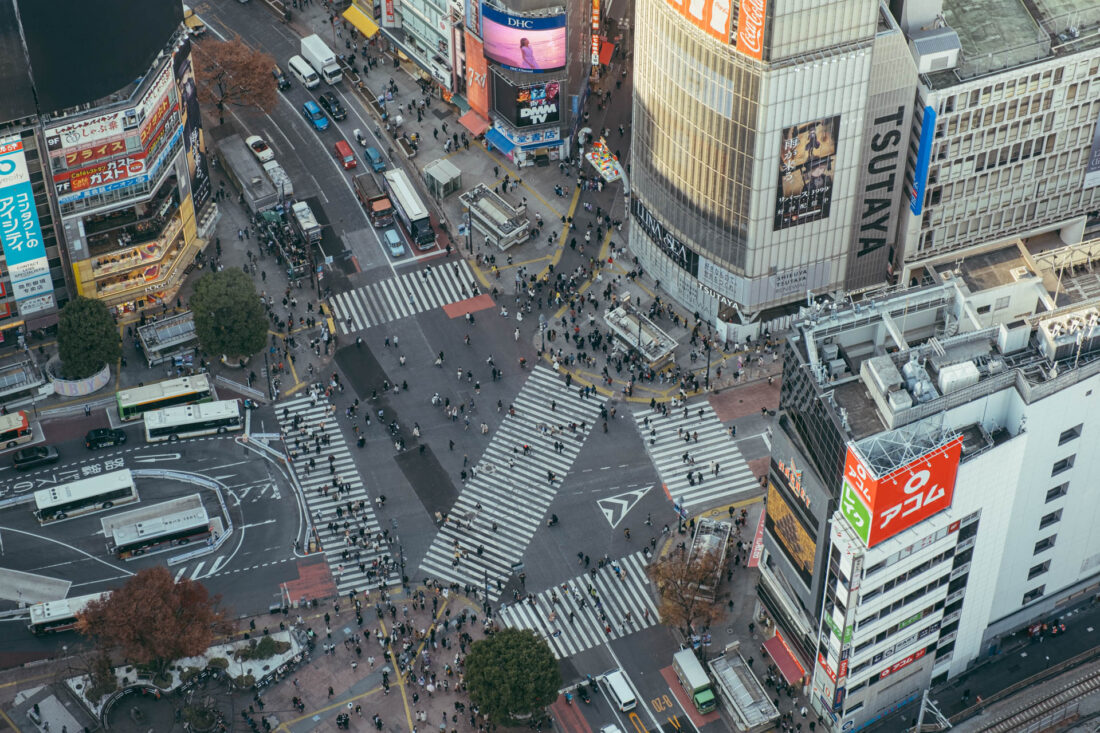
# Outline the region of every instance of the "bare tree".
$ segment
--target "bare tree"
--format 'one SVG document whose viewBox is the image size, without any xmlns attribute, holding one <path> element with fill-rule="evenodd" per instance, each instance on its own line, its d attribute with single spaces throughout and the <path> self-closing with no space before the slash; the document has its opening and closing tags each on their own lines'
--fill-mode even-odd
<svg viewBox="0 0 1100 733">
<path fill-rule="evenodd" d="M 272 72 L 275 66 L 273 57 L 249 46 L 237 36 L 231 40 L 225 41 L 207 40 L 194 44 L 192 54 L 194 59 L 196 80 L 200 101 L 216 106 L 219 112 L 220 122 L 224 122 L 222 115 L 226 106 L 255 107 L 267 112 L 273 111 L 278 99 L 277 84 Z"/>
<path fill-rule="evenodd" d="M 646 570 L 656 586 L 658 597 L 658 610 L 662 623 L 679 628 L 685 636 L 690 636 L 695 630 L 712 625 L 721 618 L 721 607 L 714 598 L 714 584 L 722 565 L 722 555 L 718 552 L 703 552 L 689 558 L 687 552 L 674 550 L 650 565 Z"/>
</svg>

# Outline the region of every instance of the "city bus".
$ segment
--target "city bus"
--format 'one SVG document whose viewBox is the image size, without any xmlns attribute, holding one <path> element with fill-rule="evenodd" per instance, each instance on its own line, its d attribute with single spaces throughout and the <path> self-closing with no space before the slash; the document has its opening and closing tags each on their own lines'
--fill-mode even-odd
<svg viewBox="0 0 1100 733">
<path fill-rule="evenodd" d="M 42 635 L 72 630 L 76 625 L 79 616 L 91 602 L 104 599 L 109 595 L 108 591 L 52 601 L 42 602 L 30 606 L 30 621 L 28 625 L 29 630 L 36 635 Z"/>
<path fill-rule="evenodd" d="M 36 491 L 34 497 L 36 507 L 35 515 L 42 524 L 137 501 L 139 497 L 130 470 L 124 469 Z"/>
<path fill-rule="evenodd" d="M 205 540 L 211 536 L 210 520 L 205 509 L 201 507 L 168 513 L 131 524 L 114 528 L 109 550 L 121 559 L 125 559 L 167 549 L 192 542 Z"/>
<path fill-rule="evenodd" d="M 175 441 L 180 439 L 241 430 L 245 424 L 239 401 L 235 400 L 223 400 L 199 404 L 165 408 L 148 412 L 144 417 L 147 442 Z"/>
<path fill-rule="evenodd" d="M 33 439 L 33 427 L 25 411 L 18 411 L 0 416 L 0 445 L 6 448 L 12 448 Z"/>
<path fill-rule="evenodd" d="M 207 402 L 216 399 L 208 377 L 205 373 L 196 375 L 167 380 L 131 389 L 117 391 L 118 414 L 121 420 L 128 421 L 140 419 L 145 412 L 177 405 Z"/>
<path fill-rule="evenodd" d="M 383 177 L 386 189 L 390 196 L 395 212 L 407 230 L 412 240 L 420 250 L 431 249 L 436 244 L 436 235 L 431 224 L 428 210 L 403 169 L 392 169 L 384 172 Z"/>
</svg>

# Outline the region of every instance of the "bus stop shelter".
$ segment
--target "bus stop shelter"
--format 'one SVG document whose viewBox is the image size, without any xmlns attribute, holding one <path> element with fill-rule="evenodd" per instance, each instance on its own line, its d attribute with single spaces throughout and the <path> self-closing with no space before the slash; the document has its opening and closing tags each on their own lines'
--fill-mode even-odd
<svg viewBox="0 0 1100 733">
<path fill-rule="evenodd" d="M 16 602 L 22 604 L 32 604 L 59 600 L 65 598 L 71 585 L 71 581 L 9 569 L 0 568 L 0 599 Z"/>
</svg>

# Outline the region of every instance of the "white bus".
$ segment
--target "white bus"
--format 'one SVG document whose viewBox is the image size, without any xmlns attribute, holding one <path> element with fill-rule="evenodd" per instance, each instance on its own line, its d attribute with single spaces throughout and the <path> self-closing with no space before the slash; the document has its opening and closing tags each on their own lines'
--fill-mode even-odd
<svg viewBox="0 0 1100 733">
<path fill-rule="evenodd" d="M 60 632 L 73 629 L 77 622 L 77 618 L 91 602 L 104 599 L 110 594 L 107 592 L 91 594 L 53 601 L 43 602 L 35 604 L 30 607 L 30 620 L 28 627 L 31 632 L 37 635 Z"/>
<path fill-rule="evenodd" d="M 25 443 L 33 439 L 33 427 L 25 411 L 19 411 L 0 416 L 0 446 L 7 448 L 12 448 L 19 444 Z"/>
<path fill-rule="evenodd" d="M 151 443 L 242 430 L 244 423 L 240 403 L 236 400 L 225 400 L 200 404 L 166 408 L 146 413 L 144 419 L 147 442 Z"/>
<path fill-rule="evenodd" d="M 205 540 L 211 536 L 210 521 L 205 508 L 201 507 L 164 514 L 131 524 L 115 528 L 112 533 L 112 541 L 108 549 L 121 559 L 125 559 L 167 549 L 195 541 Z"/>
<path fill-rule="evenodd" d="M 204 373 L 191 376 L 167 380 L 139 387 L 118 391 L 117 398 L 119 417 L 124 421 L 139 420 L 146 411 L 178 405 L 206 402 L 215 398 L 208 376 Z"/>
<path fill-rule="evenodd" d="M 430 249 L 436 245 L 436 235 L 431 224 L 428 210 L 403 169 L 392 169 L 384 172 L 383 177 L 386 189 L 389 194 L 396 213 L 419 249 Z"/>
<path fill-rule="evenodd" d="M 138 495 L 130 470 L 122 469 L 35 492 L 35 515 L 42 524 L 86 513 L 107 509 L 138 500 Z"/>
</svg>

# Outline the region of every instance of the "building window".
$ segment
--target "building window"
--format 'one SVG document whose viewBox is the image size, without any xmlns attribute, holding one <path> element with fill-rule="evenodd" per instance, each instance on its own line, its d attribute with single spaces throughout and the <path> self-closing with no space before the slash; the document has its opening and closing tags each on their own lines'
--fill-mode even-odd
<svg viewBox="0 0 1100 733">
<path fill-rule="evenodd" d="M 1046 495 L 1045 502 L 1048 503 L 1061 497 L 1066 495 L 1068 492 L 1068 482 L 1067 482 L 1049 489 Z"/>
<path fill-rule="evenodd" d="M 1051 535 L 1036 542 L 1034 546 L 1033 555 L 1037 554 L 1051 548 L 1055 545 L 1056 535 Z"/>
<path fill-rule="evenodd" d="M 1023 606 L 1041 597 L 1045 591 L 1045 585 L 1042 585 L 1025 593 L 1023 597 Z"/>
<path fill-rule="evenodd" d="M 1071 455 L 1058 461 L 1053 464 L 1051 476 L 1054 476 L 1071 469 L 1073 467 L 1075 459 L 1075 455 Z"/>
<path fill-rule="evenodd" d="M 1060 446 L 1077 438 L 1081 435 L 1083 424 L 1078 424 L 1078 425 L 1062 432 L 1059 438 L 1058 446 Z"/>
<path fill-rule="evenodd" d="M 1062 510 L 1060 509 L 1043 516 L 1040 521 L 1039 528 L 1042 529 L 1055 523 L 1060 521 Z"/>
<path fill-rule="evenodd" d="M 1051 561 L 1047 560 L 1030 568 L 1027 578 L 1029 580 L 1033 579 L 1036 577 L 1045 573 L 1049 570 L 1050 562 Z"/>
</svg>

